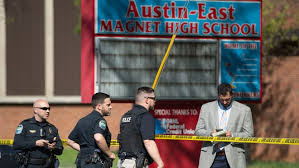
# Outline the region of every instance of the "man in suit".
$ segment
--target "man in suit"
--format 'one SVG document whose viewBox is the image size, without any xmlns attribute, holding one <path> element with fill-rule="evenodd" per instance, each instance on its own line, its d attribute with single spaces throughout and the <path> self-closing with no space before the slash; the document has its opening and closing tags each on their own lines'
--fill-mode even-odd
<svg viewBox="0 0 299 168">
<path fill-rule="evenodd" d="M 253 127 L 252 116 L 251 111 L 249 107 L 238 102 L 233 100 L 232 92 L 232 88 L 230 84 L 223 83 L 218 86 L 218 99 L 212 102 L 204 104 L 201 108 L 200 115 L 196 126 L 195 135 L 200 136 L 210 136 L 218 130 L 222 130 L 225 131 L 224 136 L 229 137 L 252 137 L 254 133 Z M 199 164 L 199 168 L 246 168 L 246 164 L 244 144 L 236 143 L 221 143 L 211 142 L 205 141 L 202 146 Z"/>
</svg>

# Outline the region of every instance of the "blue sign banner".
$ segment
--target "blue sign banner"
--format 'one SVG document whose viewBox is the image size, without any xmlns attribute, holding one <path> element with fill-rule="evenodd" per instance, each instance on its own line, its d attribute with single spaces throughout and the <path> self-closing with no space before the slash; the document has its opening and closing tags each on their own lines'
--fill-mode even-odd
<svg viewBox="0 0 299 168">
<path fill-rule="evenodd" d="M 240 100 L 259 100 L 260 98 L 260 53 L 260 45 L 261 45 L 260 41 L 248 40 L 220 40 L 220 83 L 229 83 L 233 88 L 234 95 L 235 99 Z"/>
<path fill-rule="evenodd" d="M 177 35 L 188 36 L 217 37 L 260 37 L 261 33 L 261 2 L 257 1 L 199 1 L 165 0 L 121 0 L 116 2 L 109 0 L 95 0 L 95 34 L 138 35 L 170 35 L 177 31 Z"/>
</svg>

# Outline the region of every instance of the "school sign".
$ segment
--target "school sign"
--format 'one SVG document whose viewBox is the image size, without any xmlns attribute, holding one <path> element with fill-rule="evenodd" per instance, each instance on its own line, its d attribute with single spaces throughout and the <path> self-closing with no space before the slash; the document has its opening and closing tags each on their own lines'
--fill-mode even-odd
<svg viewBox="0 0 299 168">
<path fill-rule="evenodd" d="M 260 23 L 261 21 L 260 13 L 261 9 L 260 2 L 222 1 L 167 1 L 165 0 L 119 1 L 119 3 L 113 3 L 110 1 L 102 0 L 96 2 L 95 34 L 102 34 L 153 35 L 172 35 L 178 28 L 178 35 L 187 36 L 221 37 L 260 37 L 261 31 Z"/>
<path fill-rule="evenodd" d="M 161 43 L 161 39 L 170 39 L 171 35 L 177 33 L 177 39 L 188 41 L 199 41 L 214 40 L 217 47 L 211 50 L 218 50 L 214 60 L 217 65 L 212 73 L 216 75 L 215 80 L 216 84 L 224 82 L 232 84 L 236 100 L 247 101 L 261 101 L 262 94 L 261 82 L 262 78 L 261 73 L 261 50 L 262 46 L 261 5 L 261 0 L 213 1 L 200 1 L 194 0 L 190 1 L 176 0 L 121 0 L 116 2 L 107 0 L 82 0 L 82 73 L 81 88 L 82 102 L 89 102 L 93 92 L 101 90 L 97 86 L 102 86 L 101 81 L 97 81 L 97 69 L 101 69 L 97 65 L 96 60 L 100 57 L 96 55 L 95 50 L 99 50 L 100 47 L 95 45 L 95 40 L 104 37 L 110 39 L 118 39 L 122 38 L 131 39 L 156 39 Z M 197 95 L 187 94 L 187 98 L 191 98 L 203 99 Z M 205 98 L 208 99 L 216 95 L 211 94 Z M 211 88 L 203 88 L 203 92 Z M 161 75 L 168 76 L 167 72 Z M 174 43 L 180 45 L 178 40 Z M 204 59 L 202 64 L 207 64 Z M 166 77 L 171 79 L 174 77 Z"/>
</svg>

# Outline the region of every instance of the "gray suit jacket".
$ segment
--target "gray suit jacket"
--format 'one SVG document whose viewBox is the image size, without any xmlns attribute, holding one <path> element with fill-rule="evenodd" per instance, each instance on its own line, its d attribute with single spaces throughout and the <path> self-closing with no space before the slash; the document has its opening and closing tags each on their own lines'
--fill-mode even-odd
<svg viewBox="0 0 299 168">
<path fill-rule="evenodd" d="M 227 125 L 227 130 L 231 132 L 234 137 L 252 137 L 254 133 L 251 111 L 249 107 L 233 100 L 231 110 Z M 218 104 L 217 100 L 212 102 L 204 104 L 201 108 L 200 115 L 196 126 L 195 135 L 200 136 L 210 136 L 212 131 L 219 128 L 218 113 Z M 246 168 L 246 164 L 244 144 L 236 143 L 228 143 L 224 148 L 227 159 L 229 164 L 231 168 Z M 205 141 L 202 146 L 199 164 L 199 168 L 210 168 L 213 162 L 216 155 L 216 146 L 211 142 Z"/>
</svg>

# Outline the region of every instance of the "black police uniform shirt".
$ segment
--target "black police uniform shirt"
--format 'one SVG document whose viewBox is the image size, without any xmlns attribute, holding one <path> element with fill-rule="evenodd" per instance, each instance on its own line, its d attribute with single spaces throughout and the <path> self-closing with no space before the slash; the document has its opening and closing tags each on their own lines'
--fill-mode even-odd
<svg viewBox="0 0 299 168">
<path fill-rule="evenodd" d="M 25 152 L 29 151 L 30 153 L 30 158 L 49 158 L 51 154 L 52 153 L 56 155 L 61 155 L 63 150 L 63 146 L 60 138 L 58 132 L 57 128 L 53 125 L 46 121 L 40 122 L 36 121 L 34 117 L 33 118 L 27 119 L 22 121 L 17 127 L 14 139 L 13 148 L 15 150 Z M 36 141 L 41 139 L 48 140 L 53 140 L 54 137 L 56 137 L 56 147 L 55 149 L 51 151 L 47 146 L 40 147 L 36 146 Z"/>
<path fill-rule="evenodd" d="M 132 110 L 132 111 L 136 112 L 135 111 L 141 112 L 139 113 L 146 111 L 146 112 L 138 116 L 136 120 L 137 120 L 137 128 L 139 128 L 141 135 L 143 140 L 154 140 L 155 138 L 155 123 L 154 118 L 148 110 L 144 107 L 140 105 L 135 104 Z"/>
<path fill-rule="evenodd" d="M 68 138 L 72 140 L 80 145 L 80 151 L 83 152 L 85 148 L 92 149 L 92 151 L 95 149 L 100 149 L 97 145 L 95 140 L 94 138 L 94 134 L 98 133 L 102 134 L 105 139 L 108 146 L 109 147 L 110 147 L 111 135 L 106 121 L 100 113 L 94 110 L 91 113 L 84 117 L 79 120 L 75 127 L 70 134 Z"/>
</svg>

